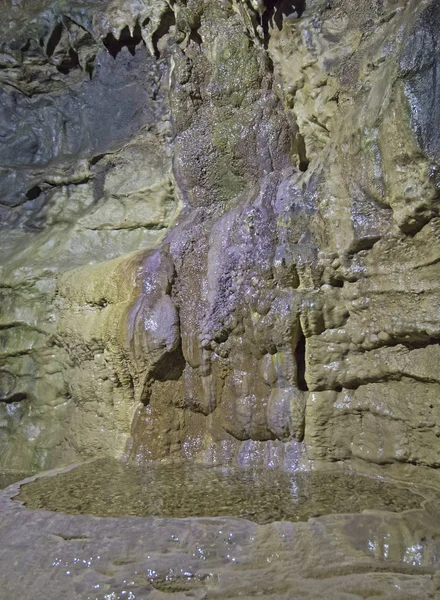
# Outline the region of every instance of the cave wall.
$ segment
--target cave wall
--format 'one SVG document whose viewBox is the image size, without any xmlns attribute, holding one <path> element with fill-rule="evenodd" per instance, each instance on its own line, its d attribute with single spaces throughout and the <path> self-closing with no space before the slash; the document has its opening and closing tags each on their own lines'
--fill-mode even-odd
<svg viewBox="0 0 440 600">
<path fill-rule="evenodd" d="M 437 46 L 440 29 L 440 2 L 407 0 L 327 1 L 253 3 L 241 0 L 149 2 L 76 1 L 4 4 L 10 19 L 1 30 L 1 210 L 0 407 L 0 457 L 2 468 L 41 469 L 95 455 L 124 456 L 133 461 L 182 458 L 206 462 L 308 467 L 319 461 L 354 460 L 439 466 L 439 258 L 440 63 Z"/>
</svg>

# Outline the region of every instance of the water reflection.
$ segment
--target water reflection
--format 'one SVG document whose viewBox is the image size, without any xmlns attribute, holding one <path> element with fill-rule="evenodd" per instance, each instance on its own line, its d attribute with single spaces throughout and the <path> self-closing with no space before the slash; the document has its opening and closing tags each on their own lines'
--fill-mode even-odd
<svg viewBox="0 0 440 600">
<path fill-rule="evenodd" d="M 440 540 L 438 534 L 440 530 L 440 523 L 427 519 L 426 513 L 411 515 L 382 514 L 378 513 L 353 516 L 346 523 L 344 533 L 351 549 L 350 553 L 357 554 L 358 552 L 374 560 L 388 564 L 400 564 L 411 572 L 412 567 L 432 572 L 433 567 L 437 568 L 440 560 Z"/>
<path fill-rule="evenodd" d="M 41 508 L 74 514 L 90 514 L 100 516 L 121 516 L 125 515 L 170 517 L 217 516 L 237 516 L 261 523 L 277 521 L 305 521 L 310 517 L 333 513 L 359 513 L 366 509 L 384 510 L 397 512 L 412 508 L 419 508 L 423 498 L 412 489 L 354 473 L 324 472 L 293 473 L 275 469 L 262 469 L 210 467 L 191 464 L 169 465 L 127 466 L 115 460 L 106 459 L 93 462 L 57 476 L 39 479 L 22 487 L 18 498 L 30 508 Z"/>
</svg>

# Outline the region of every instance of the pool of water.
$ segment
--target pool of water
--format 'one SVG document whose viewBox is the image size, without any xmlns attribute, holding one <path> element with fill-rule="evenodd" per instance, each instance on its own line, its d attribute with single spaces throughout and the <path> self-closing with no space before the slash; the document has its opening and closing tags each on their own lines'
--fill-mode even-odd
<svg viewBox="0 0 440 600">
<path fill-rule="evenodd" d="M 370 509 L 398 512 L 420 507 L 424 499 L 415 489 L 380 479 L 342 471 L 306 472 L 292 473 L 274 469 L 257 470 L 242 468 L 225 468 L 196 465 L 161 465 L 127 466 L 115 460 L 101 459 L 51 477 L 43 477 L 22 486 L 16 498 L 32 509 L 43 509 L 71 514 L 85 514 L 106 517 L 133 516 L 185 517 L 210 517 L 231 516 L 240 517 L 259 523 L 278 521 L 306 521 L 311 517 L 334 513 L 357 513 Z"/>
</svg>

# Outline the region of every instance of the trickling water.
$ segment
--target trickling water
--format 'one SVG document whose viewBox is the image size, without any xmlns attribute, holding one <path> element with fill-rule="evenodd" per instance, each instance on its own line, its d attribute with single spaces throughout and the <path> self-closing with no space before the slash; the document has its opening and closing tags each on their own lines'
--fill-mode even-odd
<svg viewBox="0 0 440 600">
<path fill-rule="evenodd" d="M 384 510 L 397 512 L 420 507 L 423 499 L 416 491 L 390 482 L 352 473 L 336 471 L 290 473 L 276 469 L 256 470 L 241 468 L 224 468 L 195 465 L 162 465 L 128 466 L 115 460 L 101 459 L 55 476 L 42 478 L 23 486 L 17 498 L 31 509 L 41 508 L 64 513 L 115 517 L 124 515 L 172 517 L 204 517 L 235 516 L 261 523 L 286 520 L 293 521 L 306 521 L 310 517 L 333 513 L 359 513 L 366 509 Z"/>
</svg>

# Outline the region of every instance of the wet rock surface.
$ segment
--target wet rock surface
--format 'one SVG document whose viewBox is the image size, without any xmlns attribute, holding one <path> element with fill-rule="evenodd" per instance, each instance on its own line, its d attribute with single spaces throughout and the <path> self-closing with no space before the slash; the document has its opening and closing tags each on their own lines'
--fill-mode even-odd
<svg viewBox="0 0 440 600">
<path fill-rule="evenodd" d="M 102 518 L 84 515 L 69 515 L 41 510 L 30 510 L 11 498 L 19 493 L 20 485 L 15 484 L 0 493 L 0 544 L 2 594 L 9 598 L 27 598 L 51 600 L 57 598 L 111 599 L 207 598 L 327 598 L 335 600 L 383 597 L 397 599 L 436 598 L 438 594 L 439 529 L 438 502 L 426 502 L 425 507 L 400 513 L 384 511 L 367 511 L 361 514 L 344 514 L 321 516 L 297 523 L 286 521 L 261 525 L 239 518 L 142 518 L 136 517 Z M 398 485 L 420 491 L 414 483 L 419 477 L 412 471 Z M 39 481 L 22 486 L 22 493 L 36 485 Z"/>
<path fill-rule="evenodd" d="M 206 463 L 294 468 L 327 461 L 363 461 L 376 464 L 408 463 L 435 468 L 439 465 L 438 411 L 440 318 L 438 309 L 439 216 L 438 139 L 438 1 L 398 0 L 357 4 L 349 1 L 263 4 L 238 1 L 98 2 L 2 2 L 6 17 L 1 30 L 1 102 L 2 223 L 0 399 L 1 467 L 10 470 L 42 470 L 84 458 L 125 455 L 130 461 L 187 459 Z"/>
<path fill-rule="evenodd" d="M 115 284 L 110 273 L 118 268 L 118 258 L 156 245 L 176 213 L 178 204 L 171 175 L 171 155 L 167 148 L 170 135 L 166 104 L 159 86 L 166 72 L 143 43 L 135 24 L 143 20 L 141 13 L 124 18 L 123 35 L 114 48 L 108 38 L 119 26 L 123 5 L 113 6 L 109 2 L 76 3 L 5 3 L 2 35 L 2 110 L 0 215 L 2 220 L 1 297 L 0 443 L 2 468 L 33 470 L 73 460 L 80 454 L 121 453 L 126 443 L 133 412 L 131 394 L 124 390 L 117 394 L 117 374 L 107 372 L 105 354 L 112 341 L 104 343 L 102 329 L 110 321 L 118 331 L 118 321 L 134 286 L 127 262 L 121 270 L 129 281 Z M 78 290 L 66 300 L 59 275 L 67 272 L 65 287 Z M 111 259 L 100 272 L 90 266 Z M 87 265 L 83 273 L 71 269 Z M 67 311 L 73 323 L 63 319 Z"/>
<path fill-rule="evenodd" d="M 0 595 L 17 599 L 230 598 L 435 598 L 440 594 L 438 502 L 430 499 L 420 507 L 417 486 L 439 485 L 439 260 L 439 0 L 324 1 L 162 0 L 0 0 L 0 339 L 0 462 L 4 486 L 24 474 L 98 457 L 123 458 L 134 470 L 152 459 L 166 472 L 175 461 L 262 469 L 269 482 L 276 466 L 312 482 L 302 470 L 322 468 L 326 502 L 333 488 L 337 512 L 303 521 L 260 524 L 233 517 L 174 518 L 96 517 L 28 509 L 12 498 L 20 491 L 17 483 L 0 493 Z M 342 514 L 346 490 L 325 469 L 346 463 L 359 471 L 358 480 L 371 482 L 377 503 L 382 480 L 362 476 L 395 478 L 418 504 L 396 514 L 373 502 L 363 514 Z M 259 499 L 270 522 L 280 517 L 280 505 L 262 493 Z M 232 486 L 231 503 L 249 511 L 238 492 L 250 488 L 243 483 Z M 89 484 L 103 498 L 104 469 Z M 48 478 L 30 485 L 46 487 Z"/>
</svg>

